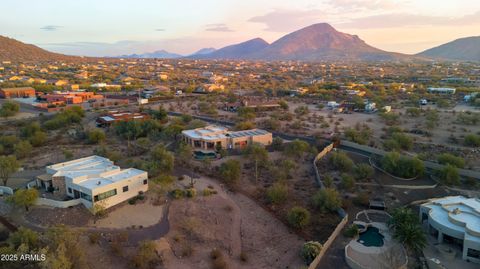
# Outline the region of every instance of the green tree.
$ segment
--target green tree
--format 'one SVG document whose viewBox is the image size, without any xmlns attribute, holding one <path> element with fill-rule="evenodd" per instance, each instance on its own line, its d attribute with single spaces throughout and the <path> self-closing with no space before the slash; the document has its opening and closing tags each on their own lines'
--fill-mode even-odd
<svg viewBox="0 0 480 269">
<path fill-rule="evenodd" d="M 96 128 L 97 129 L 89 130 L 87 134 L 88 142 L 91 144 L 98 144 L 104 141 L 105 141 L 106 137 L 105 133 L 103 130 Z"/>
<path fill-rule="evenodd" d="M 20 159 L 22 159 L 28 156 L 31 152 L 33 148 L 31 144 L 27 141 L 22 141 L 14 145 L 14 152 L 16 157 Z"/>
<path fill-rule="evenodd" d="M 152 149 L 151 154 L 150 171 L 154 171 L 153 174 L 169 174 L 173 171 L 174 165 L 174 157 L 172 153 L 166 150 L 166 148 L 162 145 L 158 145 Z"/>
<path fill-rule="evenodd" d="M 20 167 L 20 163 L 17 160 L 15 156 L 0 156 L 0 177 L 2 180 L 4 186 L 7 186 L 8 180 L 10 178 L 11 174 L 15 173 Z"/>
<path fill-rule="evenodd" d="M 344 173 L 341 176 L 341 184 L 342 188 L 349 191 L 353 191 L 355 186 L 355 181 L 353 177 L 348 174 Z"/>
<path fill-rule="evenodd" d="M 225 182 L 230 185 L 234 185 L 240 178 L 241 172 L 241 166 L 239 161 L 235 160 L 227 160 L 227 161 L 221 164 L 220 167 L 219 172 L 220 170 L 220 175 Z"/>
<path fill-rule="evenodd" d="M 312 202 L 314 207 L 322 212 L 326 212 L 328 211 L 332 212 L 337 210 L 337 209 L 341 207 L 342 203 L 342 200 L 340 194 L 335 189 L 331 188 L 326 188 L 320 190 L 316 192 L 312 198 Z"/>
<path fill-rule="evenodd" d="M 14 192 L 13 196 L 8 197 L 8 201 L 18 206 L 20 206 L 25 207 L 26 211 L 28 211 L 30 206 L 34 205 L 39 196 L 39 194 L 37 190 L 33 188 L 29 189 L 20 189 Z"/>
<path fill-rule="evenodd" d="M 257 183 L 258 181 L 258 170 L 259 166 L 264 166 L 268 161 L 268 152 L 262 145 L 255 143 L 253 143 L 246 148 L 243 153 L 245 158 L 250 160 L 253 162 L 255 169 L 255 179 Z"/>
<path fill-rule="evenodd" d="M 47 135 L 45 132 L 41 131 L 36 131 L 29 139 L 30 143 L 35 147 L 37 147 L 43 145 L 44 145 L 47 140 Z"/>
<path fill-rule="evenodd" d="M 303 154 L 307 152 L 310 148 L 309 144 L 306 142 L 297 139 L 289 143 L 285 144 L 283 152 L 286 156 L 297 159 L 302 157 Z"/>
<path fill-rule="evenodd" d="M 0 109 L 0 116 L 7 118 L 15 115 L 19 112 L 20 107 L 18 103 L 16 102 L 11 101 L 7 101 L 3 103 L 1 108 Z"/>
<path fill-rule="evenodd" d="M 302 207 L 296 206 L 290 209 L 287 215 L 287 219 L 290 226 L 296 229 L 302 229 L 308 225 L 310 221 L 310 212 L 306 209 Z"/>
</svg>

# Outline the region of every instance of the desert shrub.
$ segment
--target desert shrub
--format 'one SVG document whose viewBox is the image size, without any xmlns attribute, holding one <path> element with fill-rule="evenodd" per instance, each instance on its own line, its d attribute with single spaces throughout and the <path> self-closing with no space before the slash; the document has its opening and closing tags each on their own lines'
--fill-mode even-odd
<svg viewBox="0 0 480 269">
<path fill-rule="evenodd" d="M 92 244 L 97 244 L 100 240 L 101 236 L 100 233 L 96 232 L 93 232 L 88 235 L 89 241 Z"/>
<path fill-rule="evenodd" d="M 368 179 L 372 177 L 374 173 L 374 169 L 369 164 L 363 163 L 356 166 L 355 165 L 354 172 L 355 178 L 358 180 L 364 180 Z"/>
<path fill-rule="evenodd" d="M 240 254 L 240 260 L 243 262 L 248 262 L 248 257 L 246 253 L 247 252 L 242 251 Z"/>
<path fill-rule="evenodd" d="M 106 136 L 104 131 L 100 129 L 94 129 L 87 132 L 87 134 L 88 142 L 91 144 L 98 144 L 102 142 L 106 139 Z"/>
<path fill-rule="evenodd" d="M 466 146 L 475 147 L 480 147 L 480 135 L 471 134 L 467 134 L 464 139 L 464 143 Z"/>
<path fill-rule="evenodd" d="M 176 189 L 172 191 L 171 194 L 174 199 L 179 199 L 185 196 L 185 192 L 183 190 L 179 189 Z"/>
<path fill-rule="evenodd" d="M 381 162 L 382 168 L 386 171 L 396 176 L 406 178 L 410 178 L 418 176 L 424 173 L 425 168 L 423 162 L 417 158 L 411 158 L 403 156 L 396 152 L 391 152 L 386 154 L 383 158 Z"/>
<path fill-rule="evenodd" d="M 342 205 L 342 201 L 340 195 L 335 189 L 331 188 L 325 188 L 327 189 L 322 189 L 315 193 L 312 199 L 313 206 L 317 209 L 321 211 L 321 212 L 334 211 L 341 207 Z"/>
<path fill-rule="evenodd" d="M 314 241 L 310 241 L 303 244 L 301 251 L 301 256 L 305 263 L 308 265 L 317 257 L 320 252 L 322 248 L 322 245 L 318 242 Z"/>
<path fill-rule="evenodd" d="M 190 198 L 194 198 L 196 195 L 196 189 L 194 188 L 189 188 L 185 190 L 185 193 L 186 197 Z"/>
<path fill-rule="evenodd" d="M 358 235 L 359 234 L 359 230 L 357 225 L 353 224 L 352 224 L 344 230 L 344 236 L 352 238 Z"/>
<path fill-rule="evenodd" d="M 145 241 L 141 242 L 138 248 L 137 252 L 132 259 L 132 261 L 133 267 L 143 269 L 151 268 L 155 268 L 162 261 L 156 250 L 155 243 L 152 241 Z"/>
<path fill-rule="evenodd" d="M 341 187 L 346 190 L 350 191 L 354 190 L 355 185 L 355 181 L 353 177 L 348 174 L 345 174 L 345 173 L 341 175 Z"/>
<path fill-rule="evenodd" d="M 451 186 L 460 184 L 460 177 L 458 169 L 455 166 L 448 164 L 440 170 L 438 174 L 442 183 Z"/>
<path fill-rule="evenodd" d="M 206 188 L 203 190 L 203 196 L 209 196 L 217 193 L 217 191 L 212 189 Z"/>
<path fill-rule="evenodd" d="M 288 193 L 288 188 L 286 184 L 280 183 L 275 183 L 266 190 L 266 193 L 267 199 L 270 203 L 275 204 L 280 204 L 286 200 Z"/>
<path fill-rule="evenodd" d="M 368 206 L 369 204 L 370 197 L 369 196 L 366 192 L 361 192 L 353 199 L 353 203 L 358 206 Z"/>
<path fill-rule="evenodd" d="M 451 154 L 447 153 L 442 153 L 444 154 L 440 154 L 437 158 L 437 161 L 441 164 L 449 164 L 458 168 L 464 168 L 465 164 L 465 160 L 463 158 L 455 156 Z"/>
<path fill-rule="evenodd" d="M 343 152 L 332 152 L 330 156 L 329 161 L 333 168 L 342 171 L 346 172 L 351 170 L 352 169 L 354 164 L 352 160 Z"/>
<path fill-rule="evenodd" d="M 296 206 L 292 208 L 291 208 L 288 213 L 287 215 L 287 219 L 290 226 L 296 229 L 301 229 L 305 227 L 309 224 L 310 220 L 310 212 L 306 209 L 302 207 Z"/>
<path fill-rule="evenodd" d="M 215 269 L 223 269 L 228 267 L 223 255 L 223 253 L 218 249 L 215 248 L 211 251 L 210 256 L 212 260 L 212 268 Z"/>
<path fill-rule="evenodd" d="M 323 178 L 323 182 L 326 188 L 330 188 L 333 187 L 333 178 L 329 175 L 325 175 L 324 180 Z"/>
</svg>

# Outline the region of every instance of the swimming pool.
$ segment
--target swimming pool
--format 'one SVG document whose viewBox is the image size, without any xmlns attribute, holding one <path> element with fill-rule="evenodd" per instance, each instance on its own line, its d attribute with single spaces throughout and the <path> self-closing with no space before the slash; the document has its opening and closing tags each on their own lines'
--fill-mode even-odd
<svg viewBox="0 0 480 269">
<path fill-rule="evenodd" d="M 210 159 L 215 159 L 216 157 L 216 153 L 212 152 L 209 152 L 195 151 L 194 154 L 195 159 L 199 160 Z"/>
<path fill-rule="evenodd" d="M 359 238 L 357 241 L 365 246 L 370 247 L 380 247 L 384 245 L 384 236 L 380 233 L 378 228 L 374 227 L 368 227 L 365 232 L 360 233 Z"/>
</svg>

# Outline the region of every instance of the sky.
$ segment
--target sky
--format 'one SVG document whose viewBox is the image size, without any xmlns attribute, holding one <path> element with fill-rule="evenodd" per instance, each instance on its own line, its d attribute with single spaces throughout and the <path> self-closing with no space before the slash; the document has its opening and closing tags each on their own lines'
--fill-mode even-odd
<svg viewBox="0 0 480 269">
<path fill-rule="evenodd" d="M 0 34 L 53 51 L 68 54 L 90 56 L 114 56 L 163 50 L 188 55 L 202 48 L 212 47 L 217 48 L 259 37 L 269 42 L 273 42 L 284 35 L 315 23 L 327 22 L 342 32 L 357 35 L 371 45 L 385 50 L 406 53 L 416 53 L 461 37 L 480 36 L 480 0 L 310 0 L 121 0 L 1 0 Z"/>
</svg>

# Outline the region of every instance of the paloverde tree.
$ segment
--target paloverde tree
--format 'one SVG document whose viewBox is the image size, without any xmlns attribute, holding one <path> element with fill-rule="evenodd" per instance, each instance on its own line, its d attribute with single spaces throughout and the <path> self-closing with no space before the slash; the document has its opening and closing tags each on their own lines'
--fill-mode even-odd
<svg viewBox="0 0 480 269">
<path fill-rule="evenodd" d="M 239 161 L 235 160 L 227 160 L 227 161 L 221 164 L 220 167 L 219 172 L 220 170 L 220 175 L 225 182 L 229 185 L 233 185 L 240 179 L 241 171 L 241 166 Z"/>
<path fill-rule="evenodd" d="M 297 139 L 287 144 L 286 144 L 283 151 L 286 156 L 294 158 L 298 158 L 302 157 L 303 154 L 309 150 L 309 144 L 306 142 Z"/>
<path fill-rule="evenodd" d="M 33 188 L 29 189 L 20 189 L 14 192 L 13 196 L 8 197 L 8 201 L 18 206 L 25 207 L 25 210 L 28 211 L 30 206 L 34 205 L 36 200 L 39 196 L 39 194 L 37 190 Z"/>
<path fill-rule="evenodd" d="M 256 183 L 258 180 L 258 171 L 259 165 L 265 165 L 268 161 L 268 151 L 261 145 L 256 143 L 249 145 L 244 151 L 244 157 L 250 160 L 254 163 L 255 171 L 255 177 Z"/>
<path fill-rule="evenodd" d="M 0 156 L 0 178 L 2 181 L 4 186 L 6 186 L 11 175 L 12 174 L 16 172 L 20 167 L 20 163 L 17 160 L 15 156 Z"/>
</svg>

